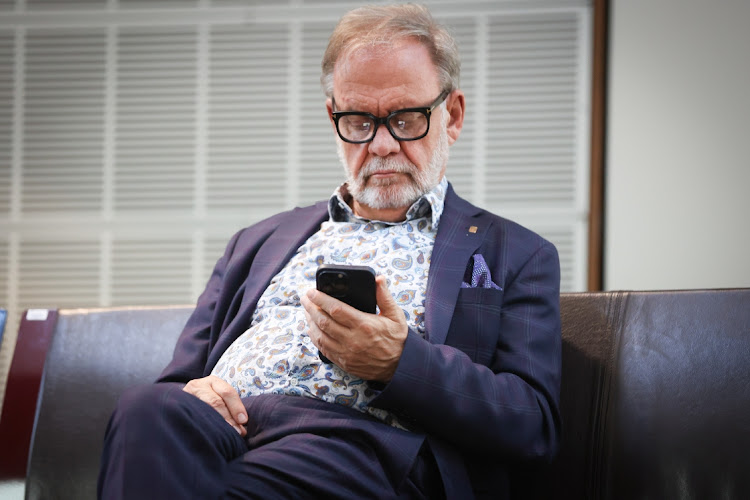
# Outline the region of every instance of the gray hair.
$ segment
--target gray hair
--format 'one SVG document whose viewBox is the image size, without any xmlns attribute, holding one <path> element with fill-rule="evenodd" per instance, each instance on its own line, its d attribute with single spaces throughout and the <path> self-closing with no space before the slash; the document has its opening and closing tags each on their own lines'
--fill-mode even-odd
<svg viewBox="0 0 750 500">
<path fill-rule="evenodd" d="M 427 48 L 437 69 L 442 89 L 454 90 L 459 87 L 460 69 L 460 60 L 456 43 L 446 27 L 436 22 L 426 7 L 413 4 L 401 4 L 397 5 L 376 5 L 366 6 L 350 11 L 341 18 L 331 36 L 321 64 L 322 69 L 321 84 L 327 97 L 333 97 L 333 74 L 336 62 L 343 56 L 361 48 L 378 46 L 387 47 L 393 46 L 395 42 L 410 38 L 417 40 Z"/>
</svg>

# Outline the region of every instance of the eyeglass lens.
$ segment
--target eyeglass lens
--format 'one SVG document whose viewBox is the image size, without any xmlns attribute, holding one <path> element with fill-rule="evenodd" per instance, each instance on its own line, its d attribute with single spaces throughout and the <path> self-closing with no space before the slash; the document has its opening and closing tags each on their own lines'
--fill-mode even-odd
<svg viewBox="0 0 750 500">
<path fill-rule="evenodd" d="M 389 128 L 398 139 L 412 139 L 425 134 L 428 128 L 428 119 L 426 115 L 420 112 L 411 111 L 395 114 L 389 117 L 388 122 Z M 339 131 L 345 138 L 354 141 L 364 141 L 370 139 L 374 134 L 376 126 L 375 121 L 370 117 L 363 115 L 346 115 L 339 118 Z"/>
</svg>

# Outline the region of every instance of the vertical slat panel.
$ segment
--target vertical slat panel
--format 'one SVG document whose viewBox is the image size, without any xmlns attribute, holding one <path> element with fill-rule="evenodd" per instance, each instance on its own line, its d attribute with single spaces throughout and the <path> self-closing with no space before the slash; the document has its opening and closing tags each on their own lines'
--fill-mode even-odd
<svg viewBox="0 0 750 500">
<path fill-rule="evenodd" d="M 331 125 L 326 113 L 325 98 L 320 85 L 321 59 L 331 32 L 335 24 L 334 20 L 326 22 L 303 22 L 301 56 L 301 94 L 299 116 L 301 121 L 299 145 L 301 162 L 300 169 L 300 204 L 304 205 L 330 196 L 333 191 L 344 179 L 344 171 L 336 155 L 336 145 Z"/>
<path fill-rule="evenodd" d="M 28 10 L 44 10 L 65 8 L 66 9 L 81 9 L 102 8 L 106 7 L 107 0 L 25 0 L 25 5 Z"/>
<path fill-rule="evenodd" d="M 47 239 L 43 240 L 34 238 L 21 241 L 19 263 L 19 293 L 18 298 L 19 310 L 31 307 L 84 307 L 97 305 L 99 300 L 99 269 L 97 265 L 100 250 L 98 241 L 82 238 L 76 241 Z"/>
<path fill-rule="evenodd" d="M 577 64 L 579 50 L 576 14 L 559 14 L 506 16 L 492 18 L 490 28 L 490 81 L 495 82 L 489 88 L 489 107 L 491 120 L 488 120 L 487 201 L 502 207 L 526 207 L 536 209 L 543 207 L 560 207 L 574 209 L 576 200 L 576 121 L 585 118 L 577 116 L 578 81 Z"/>
<path fill-rule="evenodd" d="M 0 31 L 0 216 L 10 213 L 11 181 L 11 168 L 13 144 L 13 118 L 14 102 L 13 98 L 14 78 L 14 52 L 15 46 L 14 35 L 12 31 Z M 0 281 L 0 286 L 5 282 Z"/>
<path fill-rule="evenodd" d="M 9 269 L 10 265 L 9 258 L 9 241 L 4 238 L 0 237 L 0 308 L 8 308 L 9 292 L 7 285 L 9 281 Z"/>
<path fill-rule="evenodd" d="M 473 18 L 442 18 L 440 21 L 449 25 L 458 45 L 461 56 L 461 77 L 460 86 L 466 95 L 466 99 L 470 106 L 470 113 L 474 112 L 476 107 L 484 105 L 477 100 L 474 92 L 476 81 L 477 61 L 476 57 L 477 33 L 476 27 L 477 21 Z M 464 127 L 458 140 L 451 148 L 446 176 L 453 185 L 455 190 L 471 201 L 477 202 L 472 195 L 473 179 L 476 169 L 482 167 L 475 164 L 474 152 L 475 146 L 476 126 L 473 120 L 468 119 L 464 121 Z M 469 114 L 467 118 L 473 115 Z"/>
<path fill-rule="evenodd" d="M 103 29 L 73 29 L 57 30 L 37 29 L 28 31 L 26 42 L 22 187 L 22 209 L 23 213 L 100 211 L 102 199 L 102 177 L 104 106 L 105 35 Z"/>
<path fill-rule="evenodd" d="M 115 158 L 115 210 L 148 212 L 169 210 L 189 211 L 193 208 L 196 79 L 196 29 L 192 27 L 128 28 L 121 28 L 118 40 Z"/>
<path fill-rule="evenodd" d="M 118 238 L 113 241 L 112 273 L 112 305 L 186 303 L 193 299 L 191 292 L 190 273 L 192 240 L 186 237 L 173 239 L 157 238 L 146 239 Z"/>
<path fill-rule="evenodd" d="M 554 243 L 558 251 L 560 259 L 561 285 L 561 290 L 578 290 L 577 283 L 580 272 L 577 263 L 576 253 L 580 247 L 580 243 L 576 238 L 576 233 L 575 228 L 567 227 L 548 227 L 538 227 L 538 231 L 541 235 Z"/>
<path fill-rule="evenodd" d="M 185 8 L 194 7 L 198 4 L 199 0 L 118 0 L 119 4 L 123 9 L 134 8 L 171 8 L 169 7 Z"/>
<path fill-rule="evenodd" d="M 208 137 L 208 211 L 237 211 L 259 207 L 276 211 L 284 207 L 287 180 L 285 175 L 286 125 L 290 114 L 297 111 L 288 109 L 286 60 L 288 51 L 287 31 L 282 24 L 259 24 L 250 26 L 217 26 L 212 28 L 211 35 Z"/>
</svg>

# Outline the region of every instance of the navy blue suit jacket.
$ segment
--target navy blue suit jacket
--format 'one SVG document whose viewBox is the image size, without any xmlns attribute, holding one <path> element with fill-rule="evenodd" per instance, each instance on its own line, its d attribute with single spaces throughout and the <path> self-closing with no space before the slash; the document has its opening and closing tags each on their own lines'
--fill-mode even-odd
<svg viewBox="0 0 750 500">
<path fill-rule="evenodd" d="M 497 497 L 507 486 L 506 466 L 527 458 L 550 457 L 555 451 L 560 426 L 558 409 L 561 350 L 559 303 L 559 263 L 554 245 L 527 229 L 474 206 L 456 195 L 449 187 L 430 264 L 425 315 L 427 339 L 410 330 L 396 374 L 371 404 L 396 412 L 423 430 L 440 464 L 443 477 L 450 476 L 459 482 L 469 481 L 476 495 Z M 257 301 L 272 279 L 328 216 L 326 201 L 279 214 L 238 232 L 228 244 L 176 346 L 174 357 L 159 380 L 183 382 L 208 375 L 226 349 L 248 328 Z M 460 287 L 472 268 L 472 255 L 483 255 L 494 282 L 503 290 Z"/>
</svg>

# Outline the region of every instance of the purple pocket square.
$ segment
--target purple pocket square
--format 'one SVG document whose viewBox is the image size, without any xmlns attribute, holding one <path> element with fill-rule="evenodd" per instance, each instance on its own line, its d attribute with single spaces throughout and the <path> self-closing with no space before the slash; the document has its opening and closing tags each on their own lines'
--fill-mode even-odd
<svg viewBox="0 0 750 500">
<path fill-rule="evenodd" d="M 497 285 L 492 281 L 489 269 L 482 255 L 476 253 L 473 257 L 473 268 L 471 276 L 471 283 L 462 282 L 461 287 L 464 288 L 481 288 L 501 290 L 503 289 Z"/>
</svg>

